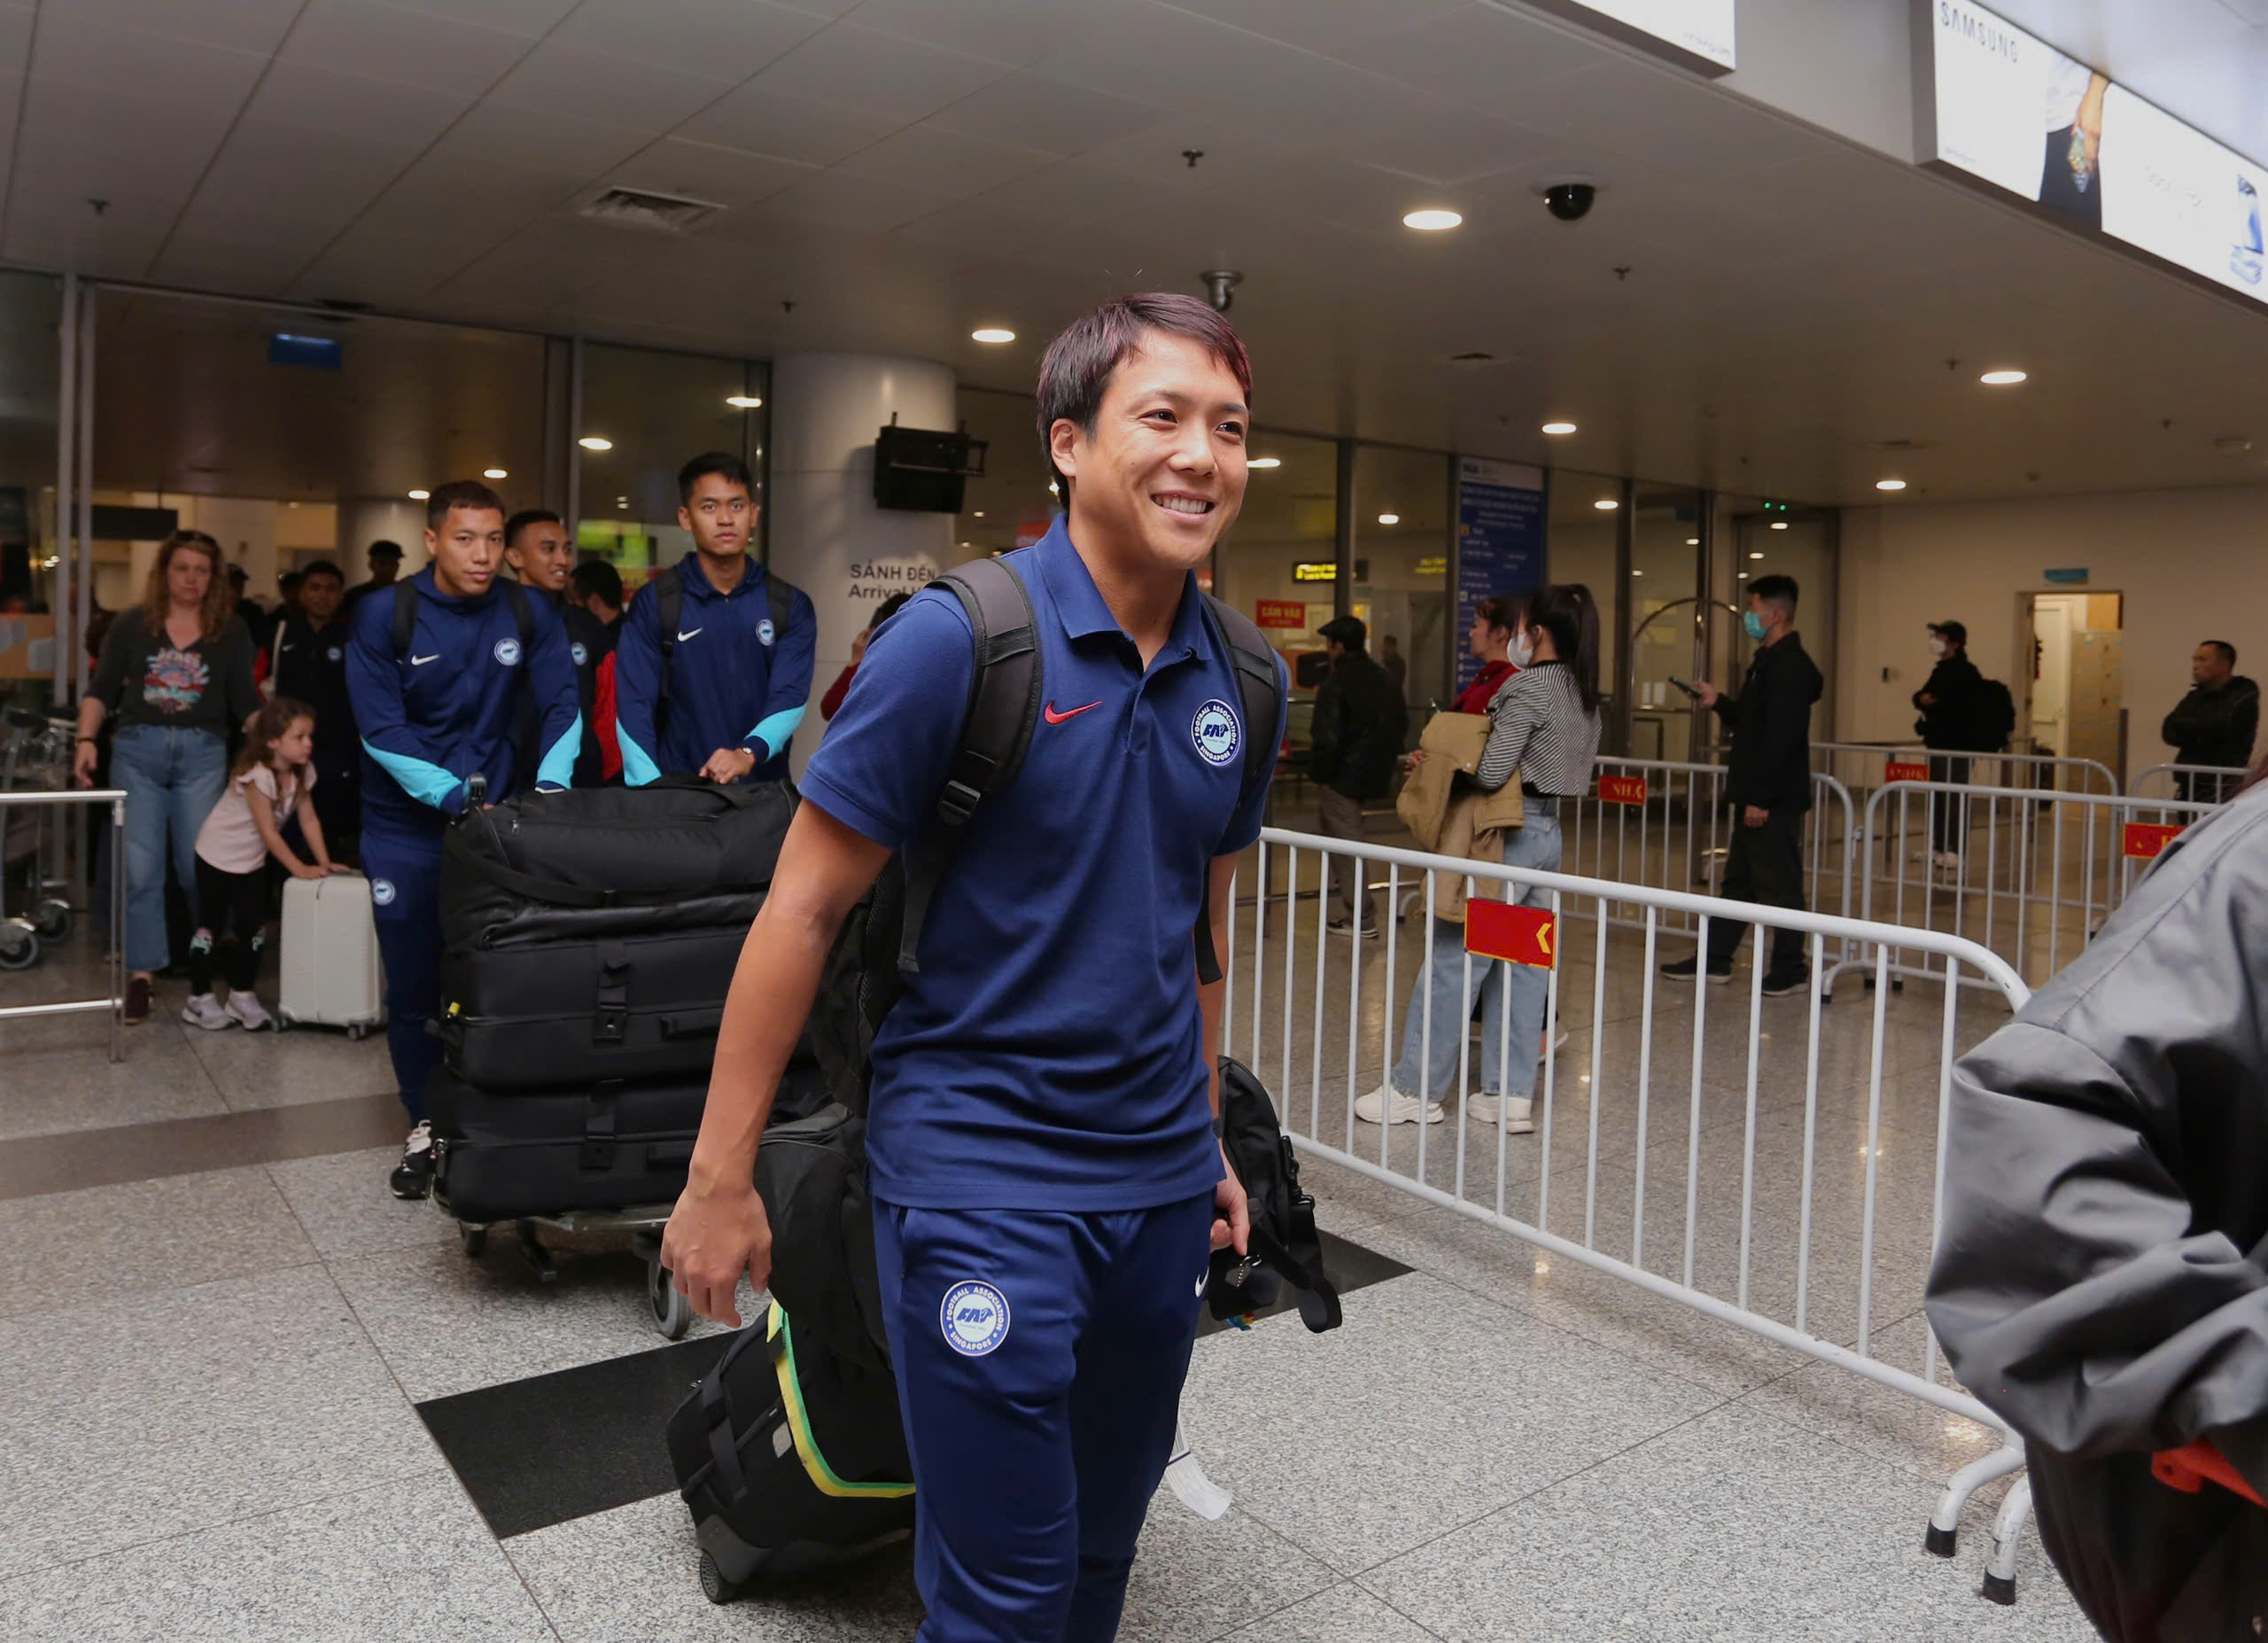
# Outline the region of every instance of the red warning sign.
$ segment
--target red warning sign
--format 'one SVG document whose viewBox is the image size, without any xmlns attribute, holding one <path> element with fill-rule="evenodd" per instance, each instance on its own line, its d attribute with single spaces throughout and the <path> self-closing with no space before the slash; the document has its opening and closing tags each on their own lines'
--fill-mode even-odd
<svg viewBox="0 0 2268 1643">
<path fill-rule="evenodd" d="M 2122 852 L 2124 858 L 2137 860 L 2155 860 L 2162 853 L 2166 845 L 2184 830 L 2180 825 L 2162 824 L 2126 823 L 2123 830 Z"/>
<path fill-rule="evenodd" d="M 1556 931 L 1554 916 L 1547 910 L 1473 898 L 1466 905 L 1466 948 L 1475 956 L 1542 969 L 1552 968 Z"/>
<path fill-rule="evenodd" d="M 1255 624 L 1262 628 L 1301 630 L 1307 627 L 1307 608 L 1304 602 L 1291 601 L 1261 600 L 1256 603 Z"/>
<path fill-rule="evenodd" d="M 1892 759 L 1886 762 L 1885 783 L 1921 783 L 1930 780 L 1927 761 L 1907 761 Z"/>
<path fill-rule="evenodd" d="M 1647 802 L 1648 790 L 1646 777 L 1602 775 L 1598 779 L 1598 796 L 1602 803 L 1632 806 L 1643 806 Z"/>
</svg>

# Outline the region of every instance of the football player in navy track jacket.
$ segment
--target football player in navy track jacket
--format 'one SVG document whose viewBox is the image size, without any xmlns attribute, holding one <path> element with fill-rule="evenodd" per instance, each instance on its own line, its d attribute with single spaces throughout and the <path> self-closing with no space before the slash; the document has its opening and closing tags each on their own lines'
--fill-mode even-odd
<svg viewBox="0 0 2268 1643">
<path fill-rule="evenodd" d="M 1202 908 L 1223 952 L 1235 858 L 1258 837 L 1266 785 L 1242 781 L 1246 739 L 1282 737 L 1281 678 L 1275 724 L 1245 725 L 1237 673 L 1195 583 L 1246 491 L 1248 356 L 1225 320 L 1195 298 L 1154 293 L 1115 300 L 1075 323 L 1045 353 L 1037 396 L 1040 425 L 1069 507 L 1038 545 L 1006 558 L 1031 600 L 1045 699 L 1022 764 L 959 830 L 920 932 L 920 964 L 875 1037 L 867 1142 L 882 1300 L 914 1474 L 922 1643 L 1103 1643 L 1115 1636 L 1139 1528 L 1169 1454 L 1211 1250 L 1247 1242 L 1247 1203 L 1214 1133 L 1222 985 L 1200 984 L 1195 936 Z M 897 848 L 931 844 L 975 668 L 971 623 L 949 590 L 928 589 L 882 626 L 803 780 L 804 798 L 731 985 L 691 1174 L 665 1234 L 664 1264 L 703 1314 L 735 1321 L 735 1282 L 768 1278 L 772 1234 L 751 1175 L 758 1139 L 841 921 Z"/>
<path fill-rule="evenodd" d="M 663 774 L 695 774 L 717 783 L 787 778 L 788 745 L 804 714 L 813 668 L 816 620 L 809 598 L 796 592 L 783 627 L 775 620 L 766 569 L 746 552 L 756 527 L 750 472 L 740 458 L 715 451 L 692 459 L 680 471 L 679 524 L 693 536 L 696 548 L 674 568 L 682 591 L 672 634 L 661 634 L 661 601 L 651 580 L 633 598 L 618 629 L 616 667 L 617 728 L 626 783 L 643 786 Z M 670 669 L 665 699 L 662 686 L 664 666 Z"/>
<path fill-rule="evenodd" d="M 576 674 L 583 733 L 573 771 L 573 786 L 597 786 L 601 782 L 600 755 L 595 731 L 595 683 L 599 665 L 611 642 L 604 625 L 568 591 L 575 555 L 563 520 L 548 510 L 524 510 L 509 517 L 505 526 L 505 561 L 518 580 L 560 615 Z M 519 717 L 522 764 L 529 762 L 538 732 L 538 712 L 532 700 L 524 697 Z"/>
<path fill-rule="evenodd" d="M 548 601 L 497 585 L 496 573 L 503 560 L 505 514 L 501 501 L 484 484 L 462 480 L 432 490 L 424 541 L 431 564 L 409 580 L 416 606 L 409 644 L 396 650 L 397 593 L 384 589 L 357 603 L 347 650 L 347 681 L 365 755 L 362 849 L 387 985 L 388 1044 L 400 1095 L 413 1126 L 390 1183 L 397 1196 L 422 1199 L 429 1190 L 434 1164 L 424 1107 L 424 1083 L 440 1052 L 426 1028 L 438 1008 L 440 952 L 439 882 L 444 827 L 468 803 L 468 777 L 481 775 L 491 803 L 530 784 L 549 789 L 567 787 L 582 736 L 574 672 L 565 632 Z M 516 743 L 520 701 L 532 694 L 540 717 L 538 768 L 521 770 Z"/>
</svg>

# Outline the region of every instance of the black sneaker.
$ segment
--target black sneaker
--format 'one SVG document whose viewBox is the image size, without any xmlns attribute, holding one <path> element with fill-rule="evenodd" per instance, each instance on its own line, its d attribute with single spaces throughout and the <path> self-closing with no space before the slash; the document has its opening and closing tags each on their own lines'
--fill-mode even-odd
<svg viewBox="0 0 2268 1643">
<path fill-rule="evenodd" d="M 1762 984 L 1761 991 L 1767 997 L 1780 997 L 1803 993 L 1810 988 L 1812 974 L 1806 965 L 1787 968 L 1775 968 L 1768 971 Z"/>
<path fill-rule="evenodd" d="M 410 1131 L 405 1143 L 401 1159 L 390 1174 L 389 1184 L 394 1196 L 405 1200 L 423 1200 L 429 1196 L 435 1169 L 435 1159 L 429 1124 L 422 1121 Z"/>
<path fill-rule="evenodd" d="M 1695 977 L 1699 962 L 1698 955 L 1660 965 L 1658 973 L 1666 978 L 1689 981 Z M 1707 980 L 1713 985 L 1722 985 L 1729 982 L 1733 968 L 1729 961 L 1721 964 L 1711 962 L 1707 970 Z"/>
</svg>

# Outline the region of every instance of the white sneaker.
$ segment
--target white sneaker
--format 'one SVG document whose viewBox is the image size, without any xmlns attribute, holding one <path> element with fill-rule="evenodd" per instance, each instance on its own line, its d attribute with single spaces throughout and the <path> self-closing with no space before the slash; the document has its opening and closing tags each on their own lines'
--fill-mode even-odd
<svg viewBox="0 0 2268 1643">
<path fill-rule="evenodd" d="M 1422 1121 L 1428 1124 L 1442 1123 L 1444 1115 L 1440 1102 L 1421 1102 L 1418 1098 L 1402 1093 L 1388 1082 L 1371 1093 L 1358 1097 L 1355 1104 L 1355 1116 L 1366 1123 L 1403 1124 Z"/>
<path fill-rule="evenodd" d="M 1466 1117 L 1493 1127 L 1497 1124 L 1501 1108 L 1504 1118 L 1503 1128 L 1507 1133 L 1521 1134 L 1533 1133 L 1534 1126 L 1532 1117 L 1533 1098 L 1503 1098 L 1495 1094 L 1484 1093 L 1469 1097 L 1464 1103 L 1464 1110 Z"/>
<path fill-rule="evenodd" d="M 273 1020 L 261 1006 L 254 993 L 250 989 L 233 989 L 225 1008 L 225 1015 L 250 1032 L 273 1027 Z"/>
<path fill-rule="evenodd" d="M 231 1017 L 209 992 L 190 996 L 181 1011 L 181 1018 L 188 1024 L 210 1031 L 222 1030 L 231 1024 Z"/>
</svg>

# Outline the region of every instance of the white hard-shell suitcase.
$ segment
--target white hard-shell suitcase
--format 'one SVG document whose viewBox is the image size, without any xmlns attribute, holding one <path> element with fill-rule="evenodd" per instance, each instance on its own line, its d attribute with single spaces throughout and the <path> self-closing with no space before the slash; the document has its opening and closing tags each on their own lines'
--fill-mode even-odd
<svg viewBox="0 0 2268 1643">
<path fill-rule="evenodd" d="M 369 879 L 358 873 L 316 879 L 287 878 L 284 886 L 281 930 L 279 1021 L 284 1024 L 323 1024 L 345 1027 L 350 1038 L 358 1039 L 385 1018 L 381 996 L 381 968 Z"/>
</svg>

